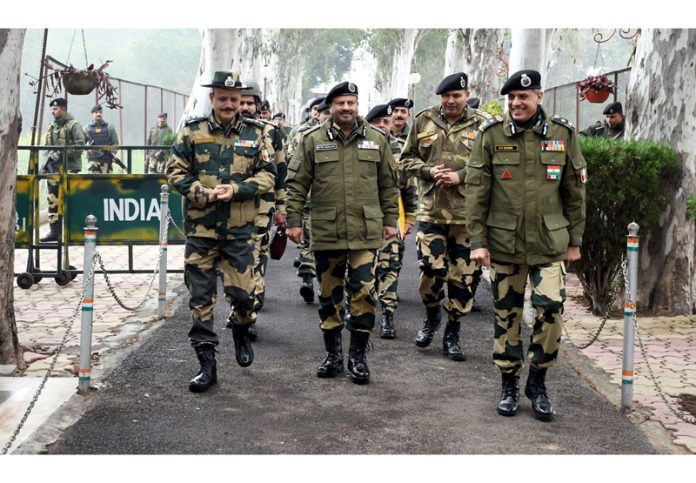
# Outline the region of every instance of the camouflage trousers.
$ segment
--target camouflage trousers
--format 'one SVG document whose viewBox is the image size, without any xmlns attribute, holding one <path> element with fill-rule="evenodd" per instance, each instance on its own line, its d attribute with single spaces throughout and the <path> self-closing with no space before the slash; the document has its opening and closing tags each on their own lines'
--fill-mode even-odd
<svg viewBox="0 0 696 483">
<path fill-rule="evenodd" d="M 257 216 L 257 225 L 259 221 L 267 223 L 264 229 L 259 226 L 259 230 L 255 237 L 254 260 L 254 274 L 255 286 L 254 307 L 259 309 L 263 306 L 265 298 L 265 276 L 269 254 L 270 237 L 269 232 L 273 213 Z"/>
<path fill-rule="evenodd" d="M 533 266 L 493 262 L 490 269 L 491 284 L 495 313 L 495 329 L 493 355 L 494 363 L 504 372 L 519 370 L 523 365 L 524 357 L 521 336 L 521 325 L 523 321 L 523 313 L 525 286 L 528 276 L 532 284 L 531 305 L 537 309 L 527 354 L 530 364 L 538 368 L 552 367 L 556 363 L 562 332 L 562 317 L 565 294 L 564 282 L 565 268 L 563 262 L 558 262 Z"/>
<path fill-rule="evenodd" d="M 314 251 L 317 267 L 317 275 L 319 283 L 319 314 L 321 322 L 320 326 L 321 330 L 330 330 L 343 326 L 344 290 L 350 301 L 350 318 L 346 326 L 349 331 L 370 331 L 374 328 L 376 307 L 375 286 L 376 250 L 364 250 L 338 250 Z"/>
<path fill-rule="evenodd" d="M 59 204 L 63 194 L 63 190 L 58 179 L 50 179 L 50 178 L 45 181 L 47 181 L 47 190 L 48 194 L 47 198 L 48 202 L 48 222 L 51 224 L 55 223 L 59 221 L 59 217 L 62 213 L 61 209 L 59 215 Z M 75 174 L 80 171 L 75 170 L 69 170 L 68 173 Z"/>
<path fill-rule="evenodd" d="M 219 339 L 213 328 L 214 321 L 213 312 L 217 295 L 217 267 L 221 276 L 225 298 L 234 308 L 234 317 L 241 326 L 254 322 L 255 316 L 253 309 L 254 291 L 253 260 L 254 256 L 254 239 L 242 240 L 238 239 L 226 240 L 188 236 L 185 247 L 185 282 L 191 295 L 189 305 L 192 316 L 192 326 L 188 335 L 192 345 L 204 342 L 218 345 Z"/>
<path fill-rule="evenodd" d="M 447 299 L 441 304 L 451 320 L 456 320 L 470 312 L 473 305 L 473 297 L 472 286 L 476 278 L 481 276 L 481 267 L 470 260 L 470 244 L 465 225 L 450 225 L 419 222 L 417 236 L 418 265 L 421 271 L 419 285 L 419 290 L 423 304 L 429 307 L 437 307 L 445 297 L 444 288 L 447 284 Z"/>
<path fill-rule="evenodd" d="M 302 213 L 302 226 L 304 238 L 303 242 L 297 245 L 299 250 L 300 264 L 297 271 L 297 276 L 302 277 L 309 274 L 312 278 L 316 277 L 316 264 L 313 252 L 310 249 L 311 236 L 310 231 L 311 228 L 309 214 L 309 210 L 305 209 Z"/>
<path fill-rule="evenodd" d="M 145 171 L 147 173 L 164 173 L 167 159 L 167 156 L 163 155 L 159 156 L 159 157 L 151 155 L 147 158 L 146 163 L 147 165 Z"/>
<path fill-rule="evenodd" d="M 382 311 L 387 310 L 392 312 L 396 311 L 398 304 L 398 279 L 402 266 L 403 256 L 405 248 L 404 242 L 398 235 L 386 241 L 384 247 L 379 251 L 376 272 L 376 278 L 378 298 L 381 305 Z"/>
</svg>

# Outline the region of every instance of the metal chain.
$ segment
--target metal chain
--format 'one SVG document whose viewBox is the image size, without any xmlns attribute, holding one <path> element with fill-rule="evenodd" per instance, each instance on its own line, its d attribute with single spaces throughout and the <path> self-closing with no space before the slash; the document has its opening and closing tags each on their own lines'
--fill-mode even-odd
<svg viewBox="0 0 696 483">
<path fill-rule="evenodd" d="M 171 216 L 171 212 L 169 210 L 167 214 L 168 218 L 167 223 L 171 222 L 179 233 L 185 238 L 186 238 L 186 234 L 176 223 Z"/>
<path fill-rule="evenodd" d="M 148 299 L 156 277 L 159 272 L 160 262 L 165 251 L 164 247 L 160 247 L 158 258 L 147 291 L 140 301 L 134 307 L 130 307 L 124 304 L 117 294 L 110 280 L 102 259 L 98 252 L 95 253 L 95 257 L 98 262 L 104 277 L 109 291 L 119 306 L 128 311 L 137 311 Z M 169 225 L 169 220 L 172 218 L 168 218 L 165 222 L 165 232 L 167 232 Z"/>
<path fill-rule="evenodd" d="M 57 362 L 58 357 L 64 348 L 71 334 L 73 326 L 83 304 L 86 289 L 89 285 L 95 273 L 96 259 L 93 259 L 93 263 L 88 275 L 83 284 L 83 289 L 80 296 L 80 300 L 71 317 L 72 320 L 68 326 L 65 334 L 55 353 L 52 361 L 46 373 L 30 403 L 21 420 L 11 437 L 3 448 L 1 455 L 6 455 L 20 432 L 33 409 L 43 389 Z"/>
<path fill-rule="evenodd" d="M 597 340 L 605 325 L 609 317 L 609 311 L 615 300 L 620 282 L 619 280 L 618 282 L 614 283 L 611 289 L 610 294 L 605 313 L 599 327 L 596 332 L 587 344 L 580 345 L 572 340 L 567 330 L 565 322 L 562 325 L 563 331 L 567 340 L 570 344 L 578 349 L 583 350 L 591 346 Z M 625 279 L 625 272 L 627 264 L 627 260 L 624 258 L 622 262 L 622 273 Z"/>
</svg>

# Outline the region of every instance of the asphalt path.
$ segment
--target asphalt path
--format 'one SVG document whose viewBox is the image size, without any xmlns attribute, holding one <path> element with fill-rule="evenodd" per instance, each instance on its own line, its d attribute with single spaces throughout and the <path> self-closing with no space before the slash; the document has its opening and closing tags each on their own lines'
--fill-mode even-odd
<svg viewBox="0 0 696 483">
<path fill-rule="evenodd" d="M 332 379 L 320 379 L 314 374 L 324 355 L 316 304 L 306 305 L 298 295 L 299 281 L 292 266 L 296 248 L 289 246 L 282 260 L 268 262 L 266 303 L 258 322 L 259 340 L 254 344 L 255 360 L 252 366 L 243 369 L 235 363 L 231 331 L 223 327 L 228 308 L 221 296 L 216 307 L 216 328 L 221 336 L 218 355 L 218 384 L 206 393 L 196 394 L 187 391 L 188 381 L 197 373 L 198 364 L 186 336 L 190 323 L 187 298 L 161 327 L 143 339 L 93 396 L 87 412 L 47 450 L 53 454 L 329 454 L 459 454 L 651 454 L 656 452 L 644 435 L 561 359 L 556 367 L 549 371 L 547 385 L 557 413 L 552 422 L 539 422 L 533 415 L 529 401 L 522 395 L 520 412 L 514 417 L 501 417 L 494 411 L 500 392 L 500 374 L 492 362 L 493 318 L 489 285 L 483 281 L 476 298 L 481 311 L 470 314 L 461 326 L 466 362 L 452 362 L 441 355 L 442 328 L 428 349 L 416 348 L 414 339 L 424 313 L 417 291 L 418 275 L 413 238 L 409 237 L 400 284 L 400 305 L 395 317 L 397 339 L 383 340 L 373 333 L 373 347 L 367 356 L 372 378 L 367 386 L 354 385 L 346 374 Z M 348 348 L 348 333 L 344 331 L 344 356 Z"/>
</svg>

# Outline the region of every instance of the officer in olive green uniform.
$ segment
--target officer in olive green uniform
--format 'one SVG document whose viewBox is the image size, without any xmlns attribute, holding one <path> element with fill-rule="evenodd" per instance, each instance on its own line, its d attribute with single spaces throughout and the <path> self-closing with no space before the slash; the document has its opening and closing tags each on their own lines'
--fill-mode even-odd
<svg viewBox="0 0 696 483">
<path fill-rule="evenodd" d="M 87 145 L 86 137 L 83 129 L 75 118 L 67 112 L 67 100 L 63 98 L 56 98 L 49 103 L 54 120 L 49 127 L 45 137 L 45 146 L 60 146 Z M 39 242 L 57 242 L 61 236 L 62 211 L 58 207 L 59 193 L 62 188 L 57 180 L 47 179 L 48 201 L 48 218 L 50 230 L 48 234 L 41 238 Z M 53 151 L 47 151 L 47 158 L 41 170 L 44 173 L 58 173 L 60 167 L 63 163 L 64 153 L 61 149 Z M 67 173 L 78 173 L 82 168 L 82 150 L 67 150 Z"/>
<path fill-rule="evenodd" d="M 258 212 L 260 194 L 273 190 L 276 177 L 275 167 L 271 160 L 273 149 L 264 131 L 264 124 L 255 120 L 243 118 L 239 112 L 242 89 L 246 88 L 235 72 L 217 71 L 211 83 L 202 86 L 212 88 L 210 95 L 213 108 L 209 116 L 190 119 L 178 134 L 166 170 L 169 184 L 184 197 L 184 214 L 186 235 L 185 258 L 185 280 L 191 296 L 190 303 L 193 323 L 188 335 L 201 364 L 201 370 L 188 387 L 193 392 L 205 391 L 216 382 L 215 346 L 220 342 L 214 330 L 213 309 L 216 301 L 217 287 L 216 268 L 220 271 L 225 297 L 234 307 L 234 315 L 237 322 L 232 329 L 237 363 L 243 367 L 251 365 L 254 355 L 248 336 L 248 330 L 255 318 L 253 307 L 255 285 L 253 271 L 254 246 L 257 229 L 255 222 Z"/>
<path fill-rule="evenodd" d="M 540 104 L 543 98 L 540 73 L 532 70 L 523 70 L 511 75 L 500 92 L 508 98 L 508 111 L 504 118 L 494 119 L 481 126 L 468 166 L 466 178 L 466 215 L 471 242 L 473 260 L 490 267 L 496 323 L 493 358 L 502 373 L 502 394 L 496 410 L 502 415 L 511 416 L 518 411 L 518 373 L 524 362 L 523 344 L 520 337 L 526 280 L 530 278 L 532 286 L 531 302 L 537 313 L 534 323 L 528 352 L 530 371 L 524 394 L 531 399 L 534 412 L 539 419 L 550 420 L 553 414 L 553 407 L 546 392 L 545 381 L 546 370 L 555 364 L 561 339 L 565 271 L 564 262 L 579 260 L 585 221 L 585 196 L 586 164 L 579 147 L 575 130 L 566 119 L 547 115 Z"/>
<path fill-rule="evenodd" d="M 172 129 L 168 126 L 167 122 L 168 114 L 165 112 L 159 114 L 157 124 L 151 128 L 148 134 L 147 143 L 148 146 L 159 146 L 163 145 L 164 137 L 171 133 Z M 148 158 L 145 164 L 145 173 L 164 173 L 165 165 L 167 158 L 167 150 L 148 151 Z"/>
<path fill-rule="evenodd" d="M 384 134 L 358 117 L 357 85 L 344 81 L 330 89 L 325 102 L 331 106 L 331 119 L 305 133 L 289 165 L 287 182 L 288 194 L 287 213 L 288 237 L 296 243 L 302 240 L 302 210 L 310 190 L 312 195 L 311 220 L 311 248 L 315 256 L 319 284 L 320 318 L 327 354 L 318 371 L 318 377 L 332 377 L 343 370 L 343 362 L 341 338 L 344 289 L 349 293 L 351 317 L 346 325 L 351 335 L 348 369 L 355 384 L 369 383 L 369 371 L 365 356 L 369 335 L 374 325 L 376 300 L 374 292 L 376 253 L 383 245 L 383 241 L 397 235 L 398 199 L 393 157 Z"/>
<path fill-rule="evenodd" d="M 396 335 L 393 318 L 398 305 L 398 279 L 402 264 L 405 247 L 404 240 L 407 235 L 411 233 L 416 222 L 417 198 L 417 186 L 414 178 L 400 168 L 399 161 L 400 153 L 406 142 L 402 139 L 389 134 L 391 125 L 392 107 L 387 104 L 381 104 L 372 108 L 365 117 L 366 121 L 386 133 L 388 142 L 397 166 L 398 186 L 400 194 L 400 217 L 403 213 L 405 220 L 404 232 L 386 241 L 383 247 L 379 252 L 376 273 L 376 280 L 378 297 L 382 310 L 382 319 L 380 329 L 380 337 L 386 339 L 394 339 Z"/>
<path fill-rule="evenodd" d="M 625 118 L 621 102 L 615 102 L 606 106 L 602 113 L 605 117 L 604 122 L 597 121 L 594 125 L 584 130 L 579 132 L 580 135 L 587 136 L 606 137 L 613 140 L 618 140 L 623 139 L 625 128 Z"/>
<path fill-rule="evenodd" d="M 392 135 L 404 141 L 406 140 L 410 129 L 408 123 L 410 116 L 411 109 L 413 108 L 413 100 L 406 98 L 394 98 L 387 103 L 392 109 L 391 121 L 392 120 L 390 131 Z"/>
<path fill-rule="evenodd" d="M 87 137 L 87 143 L 94 146 L 119 146 L 119 139 L 114 126 L 104 121 L 103 116 L 102 106 L 98 104 L 91 109 L 93 122 L 85 126 L 84 130 Z M 113 160 L 114 156 L 112 151 L 105 148 L 100 148 L 96 149 L 89 149 L 87 153 L 89 173 L 113 173 Z"/>
<path fill-rule="evenodd" d="M 464 204 L 464 184 L 465 171 L 478 127 L 491 117 L 486 113 L 471 109 L 468 105 L 467 75 L 461 72 L 444 77 L 435 93 L 441 96 L 441 105 L 431 107 L 417 114 L 401 155 L 401 164 L 417 178 L 419 196 L 417 241 L 419 265 L 421 271 L 419 292 L 427 311 L 423 328 L 418 332 L 415 343 L 419 347 L 428 347 L 441 323 L 440 302 L 445 298 L 444 287 L 447 286 L 447 298 L 442 305 L 447 313 L 448 320 L 443 337 L 443 354 L 455 361 L 465 360 L 459 341 L 461 319 L 471 311 L 473 300 L 471 286 L 481 267 L 470 260 L 469 237 L 465 227 Z"/>
</svg>

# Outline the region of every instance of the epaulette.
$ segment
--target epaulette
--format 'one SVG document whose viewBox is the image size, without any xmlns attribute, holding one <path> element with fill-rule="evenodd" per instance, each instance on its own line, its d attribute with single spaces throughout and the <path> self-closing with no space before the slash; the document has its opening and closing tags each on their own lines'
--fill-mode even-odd
<svg viewBox="0 0 696 483">
<path fill-rule="evenodd" d="M 554 115 L 550 117 L 551 121 L 557 124 L 561 125 L 565 127 L 571 131 L 575 131 L 575 127 L 565 118 L 555 115 Z"/>
<path fill-rule="evenodd" d="M 478 109 L 474 109 L 474 113 L 479 116 L 486 120 L 489 120 L 494 117 L 489 113 L 485 111 Z"/>
<path fill-rule="evenodd" d="M 368 123 L 366 123 L 370 128 L 378 132 L 382 135 L 387 136 L 386 132 L 379 128 Z"/>
<path fill-rule="evenodd" d="M 417 113 L 415 114 L 414 119 L 430 109 L 430 107 L 426 107 L 428 108 L 423 109 Z"/>
<path fill-rule="evenodd" d="M 479 126 L 479 130 L 482 132 L 486 131 L 487 129 L 496 124 L 503 122 L 503 118 L 500 116 L 495 116 L 485 122 Z"/>
<path fill-rule="evenodd" d="M 207 120 L 208 116 L 192 116 L 187 118 L 184 122 L 185 125 L 188 125 L 196 123 L 205 120 Z"/>
<path fill-rule="evenodd" d="M 306 130 L 298 130 L 298 134 L 302 134 L 304 136 L 319 129 L 322 126 L 320 125 L 309 126 Z"/>
</svg>

